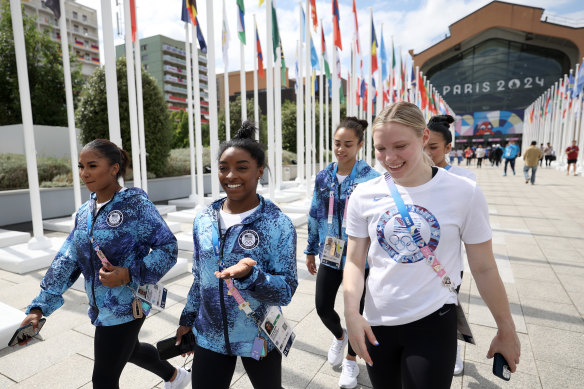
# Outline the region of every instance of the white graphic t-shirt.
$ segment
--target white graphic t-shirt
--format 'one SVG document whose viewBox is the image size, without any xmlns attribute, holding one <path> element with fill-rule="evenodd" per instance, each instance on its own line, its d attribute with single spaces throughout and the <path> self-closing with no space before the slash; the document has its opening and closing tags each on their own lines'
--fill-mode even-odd
<svg viewBox="0 0 584 389">
<path fill-rule="evenodd" d="M 347 217 L 347 234 L 354 237 L 369 238 L 371 242 L 368 255 L 370 271 L 367 281 L 364 316 L 371 325 L 397 325 L 409 323 L 425 317 L 447 303 L 456 303 L 456 296 L 443 286 L 439 277 L 425 260 L 401 219 L 384 177 L 379 177 L 359 185 L 352 194 Z M 461 284 L 461 241 L 470 244 L 484 243 L 492 238 L 488 217 L 488 207 L 483 193 L 473 181 L 449 173 L 440 168 L 436 175 L 428 183 L 415 187 L 397 187 L 414 222 L 421 232 L 423 238 L 434 253 L 455 285 Z"/>
<path fill-rule="evenodd" d="M 471 170 L 459 167 L 460 166 L 451 165 L 451 167 L 448 171 L 449 173 L 468 178 L 476 182 L 476 176 Z"/>
</svg>

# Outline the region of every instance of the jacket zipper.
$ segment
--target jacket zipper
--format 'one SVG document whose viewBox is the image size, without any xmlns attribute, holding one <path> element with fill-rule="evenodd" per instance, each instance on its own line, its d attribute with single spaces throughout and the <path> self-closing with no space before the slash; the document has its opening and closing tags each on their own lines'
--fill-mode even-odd
<svg viewBox="0 0 584 389">
<path fill-rule="evenodd" d="M 223 328 L 225 343 L 226 350 L 228 355 L 232 355 L 232 351 L 230 345 L 229 335 L 228 330 L 228 325 L 223 289 L 224 291 L 224 283 L 223 279 L 218 279 L 219 284 L 220 304 L 223 324 Z M 229 227 L 226 231 L 224 235 L 220 235 L 220 259 L 222 262 L 224 248 L 225 238 L 232 227 Z M 218 221 L 218 228 L 220 233 L 220 224 Z"/>
<path fill-rule="evenodd" d="M 97 212 L 94 218 L 93 218 L 89 236 L 90 242 L 90 261 L 89 259 L 92 275 L 91 279 L 92 291 L 94 305 L 99 313 L 99 309 L 97 305 L 95 293 L 95 289 L 94 276 L 95 270 L 93 262 L 94 253 L 94 249 L 91 240 L 93 233 L 93 229 L 95 225 L 98 216 L 103 208 L 102 206 Z"/>
<path fill-rule="evenodd" d="M 338 185 L 338 199 L 339 199 L 337 207 L 337 211 L 338 227 L 339 228 L 338 233 L 338 238 L 341 239 L 342 239 L 342 229 L 341 210 L 340 212 L 341 204 L 341 187 L 342 183 Z"/>
</svg>

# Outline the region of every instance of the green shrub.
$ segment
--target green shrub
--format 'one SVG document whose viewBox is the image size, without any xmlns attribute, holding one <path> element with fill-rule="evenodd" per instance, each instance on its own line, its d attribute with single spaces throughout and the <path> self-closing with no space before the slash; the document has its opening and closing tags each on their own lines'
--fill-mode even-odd
<svg viewBox="0 0 584 389">
<path fill-rule="evenodd" d="M 0 157 L 0 190 L 23 189 L 28 188 L 28 179 L 26 161 L 25 155 L 15 154 L 2 154 Z M 37 167 L 40 183 L 53 181 L 56 176 L 65 175 L 71 175 L 71 165 L 69 160 L 64 158 L 44 157 L 39 157 L 37 160 Z"/>
</svg>

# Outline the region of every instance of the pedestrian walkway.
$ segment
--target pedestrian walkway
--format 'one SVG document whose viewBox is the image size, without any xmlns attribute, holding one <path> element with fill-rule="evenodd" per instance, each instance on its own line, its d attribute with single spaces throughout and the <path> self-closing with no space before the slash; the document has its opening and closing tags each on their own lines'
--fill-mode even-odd
<svg viewBox="0 0 584 389">
<path fill-rule="evenodd" d="M 526 185 L 522 172 L 522 161 L 517 160 L 517 176 L 502 177 L 502 168 L 491 168 L 488 163 L 481 169 L 472 168 L 489 204 L 495 254 L 511 305 L 513 315 L 522 345 L 522 354 L 518 370 L 507 383 L 491 374 L 492 361 L 485 357 L 495 329 L 494 321 L 479 295 L 470 272 L 466 270 L 461 291 L 461 300 L 478 344 L 464 347 L 464 374 L 453 379 L 452 388 L 581 388 L 584 381 L 584 296 L 584 180 L 553 169 L 538 168 L 536 185 Z M 6 348 L 0 351 L 0 388 L 91 388 L 94 330 L 87 316 L 87 299 L 86 294 L 70 289 L 65 295 L 66 304 L 48 319 L 42 333 L 44 340 L 19 349 Z M 303 252 L 307 236 L 306 224 L 298 227 L 298 263 L 299 285 L 291 304 L 283 309 L 289 321 L 295 325 L 296 341 L 293 349 L 283 363 L 283 388 L 337 388 L 340 369 L 331 367 L 325 359 L 332 337 L 321 322 L 314 307 L 315 278 L 306 271 Z M 192 279 L 189 273 L 167 282 L 169 292 L 166 310 L 153 312 L 146 321 L 141 332 L 141 341 L 153 343 L 174 334 Z M 0 271 L 0 301 L 22 310 L 38 292 L 44 269 L 21 275 Z M 121 388 L 164 388 L 158 377 L 129 364 L 122 375 Z M 239 363 L 231 387 L 242 389 L 253 388 Z M 359 388 L 371 388 L 365 365 L 360 359 Z M 336 308 L 342 314 L 342 291 L 339 291 Z M 182 357 L 173 359 L 174 364 L 182 363 Z M 64 233 L 50 233 L 49 236 L 64 236 Z M 191 226 L 183 224 L 183 231 L 189 231 Z"/>
</svg>

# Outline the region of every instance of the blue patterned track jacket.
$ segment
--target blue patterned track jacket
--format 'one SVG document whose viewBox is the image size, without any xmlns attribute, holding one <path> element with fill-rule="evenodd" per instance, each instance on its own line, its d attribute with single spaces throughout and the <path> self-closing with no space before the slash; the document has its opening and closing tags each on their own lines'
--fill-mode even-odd
<svg viewBox="0 0 584 389">
<path fill-rule="evenodd" d="M 241 223 L 228 228 L 224 235 L 219 255 L 222 257 L 224 269 L 236 264 L 242 259 L 248 256 L 258 262 L 249 275 L 241 279 L 234 279 L 234 285 L 253 310 L 264 314 L 268 306 L 284 306 L 289 304 L 298 285 L 296 261 L 296 231 L 290 220 L 275 204 L 259 195 L 260 203 L 258 209 L 244 219 Z M 196 217 L 193 227 L 194 247 L 193 273 L 194 278 L 185 307 L 180 318 L 180 325 L 192 326 L 199 346 L 217 353 L 250 357 L 255 337 L 259 335 L 267 336 L 261 333 L 253 319 L 247 317 L 244 311 L 240 310 L 234 297 L 228 295 L 225 280 L 216 278 L 214 272 L 219 270 L 219 264 L 213 249 L 212 229 L 217 227 L 220 209 L 225 198 L 216 201 Z M 274 346 L 268 339 L 268 349 L 272 350 Z"/>
<path fill-rule="evenodd" d="M 308 240 L 307 247 L 304 253 L 308 255 L 322 255 L 326 236 L 331 235 L 337 237 L 339 236 L 339 228 L 342 228 L 342 237 L 346 242 L 348 238 L 344 228 L 341 227 L 340 223 L 345 207 L 346 195 L 349 188 L 348 176 L 339 187 L 337 177 L 333 175 L 336 162 L 333 162 L 317 174 L 316 178 L 311 206 L 308 219 Z M 364 161 L 357 161 L 357 170 L 354 182 L 355 185 L 364 182 L 368 181 L 381 175 Z M 330 233 L 328 223 L 328 213 L 330 189 L 333 179 L 336 185 L 333 214 L 333 222 Z M 346 244 L 345 246 L 340 269 L 343 270 L 346 258 Z M 325 265 L 334 268 L 332 265 Z"/>
<path fill-rule="evenodd" d="M 93 236 L 110 263 L 116 266 L 129 267 L 131 282 L 127 285 L 135 290 L 138 285 L 153 284 L 159 281 L 176 263 L 178 249 L 176 239 L 145 192 L 138 188 L 130 188 L 116 193 L 110 202 L 104 205 L 93 219 Z M 41 292 L 28 307 L 27 313 L 34 307 L 40 308 L 46 317 L 64 304 L 62 295 L 76 280 L 82 272 L 85 279 L 85 287 L 89 301 L 88 313 L 92 323 L 97 326 L 109 326 L 121 324 L 134 320 L 131 305 L 133 298 L 133 292 L 126 286 L 110 288 L 101 284 L 98 273 L 101 267 L 101 263 L 90 241 L 88 233 L 88 216 L 91 200 L 82 205 L 77 213 L 74 228 L 57 254 L 41 282 Z M 95 199 L 95 194 L 90 195 Z"/>
</svg>

